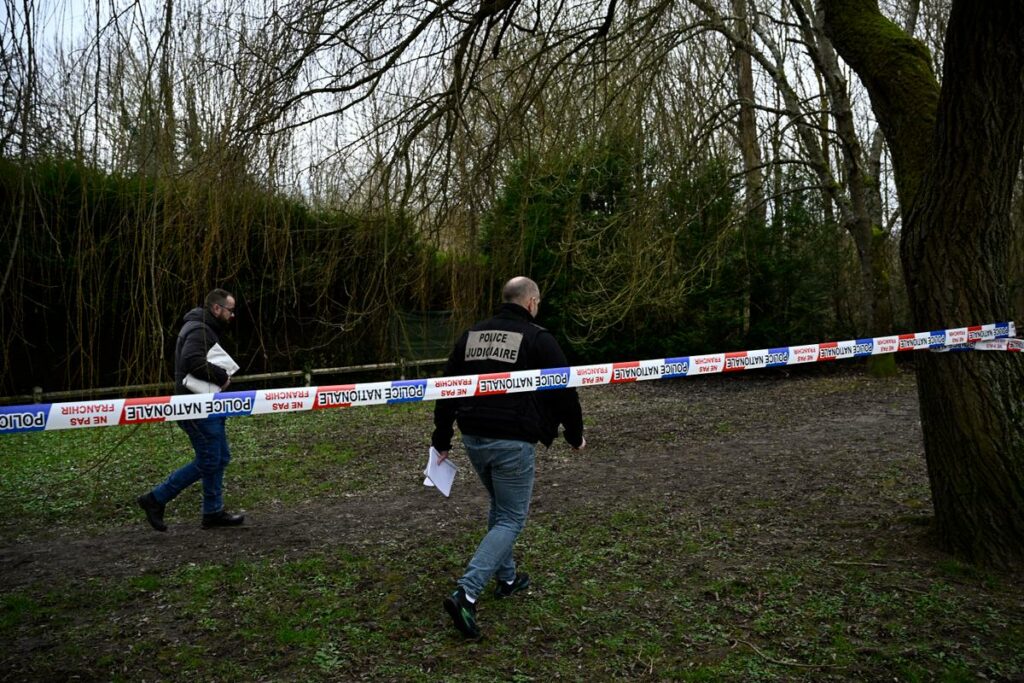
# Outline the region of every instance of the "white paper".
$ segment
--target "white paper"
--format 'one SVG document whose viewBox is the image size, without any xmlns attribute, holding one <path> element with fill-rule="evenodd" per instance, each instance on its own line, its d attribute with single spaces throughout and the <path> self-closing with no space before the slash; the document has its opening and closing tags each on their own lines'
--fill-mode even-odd
<svg viewBox="0 0 1024 683">
<path fill-rule="evenodd" d="M 229 378 L 238 371 L 239 366 L 219 344 L 215 344 L 207 351 L 207 362 L 225 370 Z M 182 381 L 184 387 L 195 394 L 221 392 L 221 387 L 217 385 L 197 378 L 188 373 Z"/>
<path fill-rule="evenodd" d="M 238 370 L 239 366 L 219 344 L 214 344 L 209 350 L 207 354 L 207 361 L 212 364 L 218 366 L 226 371 L 229 377 L 235 374 Z"/>
<path fill-rule="evenodd" d="M 183 379 L 181 384 L 191 392 L 198 394 L 207 393 L 216 393 L 220 391 L 220 387 L 215 384 L 199 379 L 188 373 Z"/>
<path fill-rule="evenodd" d="M 427 465 L 424 474 L 426 478 L 424 482 L 425 485 L 434 485 L 447 498 L 450 494 L 452 485 L 458 468 L 452 463 L 450 458 L 441 461 L 439 452 L 431 445 L 429 452 Z"/>
</svg>

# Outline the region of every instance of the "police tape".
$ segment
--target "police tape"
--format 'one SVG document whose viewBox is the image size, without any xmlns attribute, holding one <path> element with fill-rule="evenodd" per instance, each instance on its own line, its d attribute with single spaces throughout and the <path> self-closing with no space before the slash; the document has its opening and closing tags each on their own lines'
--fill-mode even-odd
<svg viewBox="0 0 1024 683">
<path fill-rule="evenodd" d="M 1017 338 L 1013 321 L 936 331 L 746 351 L 488 374 L 338 385 L 56 403 L 0 407 L 0 434 L 162 422 L 221 416 L 226 417 L 400 403 L 580 387 L 682 377 L 796 365 L 919 350 L 945 351 L 980 350 L 1024 351 L 1024 340 Z"/>
</svg>

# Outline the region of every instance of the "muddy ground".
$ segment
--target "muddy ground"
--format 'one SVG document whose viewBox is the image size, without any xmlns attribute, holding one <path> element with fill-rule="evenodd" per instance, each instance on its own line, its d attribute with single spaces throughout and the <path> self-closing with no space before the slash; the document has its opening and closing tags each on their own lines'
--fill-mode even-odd
<svg viewBox="0 0 1024 683">
<path fill-rule="evenodd" d="M 937 554 L 928 536 L 929 502 L 914 381 L 907 371 L 894 380 L 878 381 L 848 369 L 839 373 L 785 373 L 641 383 L 581 390 L 587 422 L 588 450 L 576 455 L 562 443 L 539 455 L 537 483 L 531 516 L 583 506 L 606 506 L 638 496 L 661 496 L 688 510 L 696 525 L 704 518 L 751 513 L 751 498 L 764 513 L 732 520 L 738 525 L 757 525 L 760 531 L 753 541 L 776 553 L 815 545 L 837 556 L 869 556 L 887 547 L 924 560 Z M 298 509 L 264 508 L 248 511 L 247 525 L 233 534 L 204 532 L 195 525 L 177 525 L 167 534 L 156 534 L 137 522 L 137 512 L 126 505 L 125 527 L 83 537 L 65 531 L 52 538 L 0 547 L 0 568 L 5 586 L 103 576 L 136 575 L 186 563 L 299 553 L 341 544 L 360 544 L 418 534 L 476 514 L 485 499 L 465 462 L 452 500 L 426 492 L 406 461 L 398 460 L 372 491 L 323 504 L 312 501 Z M 419 446 L 406 433 L 382 432 L 377 436 L 382 450 L 415 452 Z M 898 487 L 898 501 L 887 494 Z"/>
<path fill-rule="evenodd" d="M 563 513 L 584 514 L 640 501 L 659 501 L 674 522 L 699 533 L 707 526 L 732 530 L 720 544 L 692 559 L 683 554 L 673 557 L 681 575 L 743 574 L 746 567 L 762 567 L 808 557 L 826 566 L 859 568 L 900 579 L 892 589 L 925 596 L 938 566 L 955 561 L 939 549 L 930 531 L 931 507 L 914 377 L 905 367 L 895 379 L 872 379 L 862 367 L 852 366 L 648 382 L 581 390 L 589 448 L 576 454 L 562 442 L 546 451 L 541 447 L 531 516 L 534 520 Z M 0 590 L 76 584 L 90 579 L 165 574 L 191 563 L 231 563 L 269 557 L 300 558 L 342 547 L 385 543 L 398 547 L 421 536 L 477 527 L 486 500 L 462 454 L 453 455 L 462 469 L 450 500 L 421 485 L 419 454 L 425 454 L 429 415 L 425 410 L 396 429 L 393 420 L 375 432 L 363 422 L 361 436 L 383 454 L 416 454 L 387 458 L 371 486 L 361 492 L 310 499 L 296 506 L 270 503 L 248 510 L 244 528 L 203 532 L 193 520 L 176 522 L 166 535 L 148 529 L 131 499 L 124 500 L 121 526 L 84 530 L 66 527 L 17 542 L 8 530 L 0 536 Z M 1024 588 L 1007 591 L 1008 612 L 1024 615 Z M 981 581 L 965 582 L 961 590 L 991 601 Z M 962 635 L 946 634 L 954 642 L 971 640 L 976 634 L 966 629 Z M 345 439 L 344 419 L 334 427 Z M 1023 629 L 1019 615 L 1012 628 Z"/>
</svg>

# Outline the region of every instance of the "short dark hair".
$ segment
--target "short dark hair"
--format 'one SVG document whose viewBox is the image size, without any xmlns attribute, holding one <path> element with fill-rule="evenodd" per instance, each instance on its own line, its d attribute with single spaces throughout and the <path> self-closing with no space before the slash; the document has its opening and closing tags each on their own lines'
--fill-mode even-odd
<svg viewBox="0 0 1024 683">
<path fill-rule="evenodd" d="M 225 305 L 229 297 L 234 297 L 231 293 L 226 290 L 219 288 L 215 288 L 208 293 L 205 298 L 205 305 L 208 309 L 215 304 L 221 306 Z"/>
</svg>

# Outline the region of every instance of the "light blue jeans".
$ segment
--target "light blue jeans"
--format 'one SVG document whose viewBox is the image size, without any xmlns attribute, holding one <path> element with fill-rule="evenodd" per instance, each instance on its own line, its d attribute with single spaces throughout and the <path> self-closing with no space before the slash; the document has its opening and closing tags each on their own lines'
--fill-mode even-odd
<svg viewBox="0 0 1024 683">
<path fill-rule="evenodd" d="M 165 482 L 153 489 L 153 495 L 158 503 L 165 504 L 180 494 L 183 490 L 197 481 L 202 480 L 203 495 L 202 500 L 202 514 L 212 514 L 223 510 L 223 475 L 231 457 L 226 434 L 224 417 L 211 417 L 198 420 L 184 420 L 176 423 L 187 433 L 195 453 L 194 460 L 170 474 Z"/>
<path fill-rule="evenodd" d="M 526 521 L 535 477 L 535 446 L 528 442 L 463 435 L 462 440 L 467 450 L 469 458 L 490 496 L 490 507 L 488 517 L 488 531 L 480 543 L 464 574 L 457 583 L 473 598 L 480 596 L 493 575 L 500 580 L 511 581 L 516 575 L 516 566 L 513 556 L 513 546 Z"/>
</svg>

